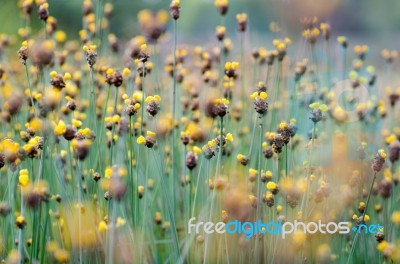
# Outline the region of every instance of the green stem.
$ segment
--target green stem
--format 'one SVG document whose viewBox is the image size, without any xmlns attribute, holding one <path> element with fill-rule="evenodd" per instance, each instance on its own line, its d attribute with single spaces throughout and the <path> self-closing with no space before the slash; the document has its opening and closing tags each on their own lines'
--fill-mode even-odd
<svg viewBox="0 0 400 264">
<path fill-rule="evenodd" d="M 371 184 L 367 200 L 365 208 L 361 219 L 361 223 L 364 223 L 364 220 L 368 207 L 371 195 L 374 183 L 376 179 L 377 172 L 375 172 L 374 175 L 373 180 Z M 351 249 L 348 259 L 347 264 L 349 264 L 355 249 L 355 247 L 357 243 L 360 232 L 361 231 L 357 231 L 357 232 L 354 238 Z"/>
<path fill-rule="evenodd" d="M 176 160 L 176 142 L 176 131 L 175 127 L 176 113 L 176 91 L 177 93 L 176 71 L 177 67 L 176 66 L 176 59 L 177 37 L 177 20 L 174 20 L 173 25 L 173 33 L 174 37 L 173 44 L 173 90 L 172 117 L 172 124 L 173 122 L 172 129 L 172 174 L 171 180 L 172 184 L 172 194 L 171 194 L 173 198 L 172 201 L 173 205 L 172 205 L 174 215 L 176 212 L 176 203 L 175 199 L 176 189 L 176 184 L 175 180 L 176 176 L 176 168 L 175 164 Z"/>
<path fill-rule="evenodd" d="M 263 149 L 262 145 L 263 137 L 263 120 L 261 115 L 260 118 L 260 122 L 259 126 L 260 130 L 259 139 L 259 148 L 258 167 L 257 188 L 257 205 L 256 214 L 257 216 L 255 220 L 256 221 L 260 220 L 260 208 L 262 204 L 261 197 L 261 160 Z M 255 253 L 256 262 L 254 263 L 259 263 L 259 256 L 260 258 L 259 249 L 259 237 L 257 237 L 261 234 L 256 234 Z"/>
<path fill-rule="evenodd" d="M 112 129 L 111 140 L 110 142 L 111 146 L 110 153 L 110 166 L 112 166 L 113 158 L 113 152 L 115 143 L 114 142 L 114 136 L 116 124 L 113 124 Z M 117 112 L 118 94 L 118 89 L 115 89 L 114 107 L 114 113 L 112 114 L 116 114 Z"/>
</svg>

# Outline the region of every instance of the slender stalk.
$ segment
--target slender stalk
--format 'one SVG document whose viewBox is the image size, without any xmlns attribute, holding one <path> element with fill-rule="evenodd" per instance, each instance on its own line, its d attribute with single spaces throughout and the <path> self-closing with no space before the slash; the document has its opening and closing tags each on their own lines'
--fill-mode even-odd
<svg viewBox="0 0 400 264">
<path fill-rule="evenodd" d="M 29 74 L 27 62 L 25 64 L 25 69 L 27 80 L 28 88 L 29 90 L 31 103 L 33 111 L 34 116 L 36 115 L 35 110 L 35 106 L 34 104 L 32 92 L 30 80 L 30 76 Z"/>
<path fill-rule="evenodd" d="M 263 120 L 261 115 L 260 118 L 260 122 L 259 126 L 260 130 L 259 139 L 259 148 L 258 167 L 257 188 L 257 202 L 256 217 L 255 221 L 257 221 L 261 219 L 260 212 L 261 212 L 260 208 L 262 204 L 261 197 L 261 160 L 263 149 L 262 145 L 263 137 Z M 254 263 L 258 263 L 260 262 L 259 257 L 260 257 L 259 244 L 259 237 L 257 237 L 261 234 L 256 234 L 255 253 L 256 262 Z"/>
<path fill-rule="evenodd" d="M 142 78 L 142 90 L 141 107 L 141 120 L 140 131 L 140 135 L 143 135 L 143 131 L 144 115 L 144 110 L 145 92 L 145 63 L 143 63 L 142 69 L 143 67 Z"/>
<path fill-rule="evenodd" d="M 18 247 L 18 254 L 20 262 L 21 263 L 23 263 L 23 258 L 24 260 L 23 253 L 23 230 L 21 227 L 19 230 Z M 21 188 L 21 208 L 20 215 L 23 216 L 24 216 L 24 204 L 23 195 L 22 186 Z"/>
<path fill-rule="evenodd" d="M 371 184 L 367 200 L 365 208 L 361 219 L 361 223 L 363 223 L 368 207 L 372 191 L 374 183 L 376 179 L 377 172 L 375 172 L 373 178 L 373 180 Z M 360 232 L 361 231 L 357 231 L 357 232 L 354 238 L 349 256 L 347 262 L 347 264 L 349 264 L 355 249 L 355 247 L 357 243 Z"/>
<path fill-rule="evenodd" d="M 176 227 L 175 219 L 174 215 L 172 211 L 171 202 L 170 198 L 165 190 L 161 190 L 163 197 L 166 202 L 167 206 L 167 210 L 171 225 L 171 227 L 173 235 L 175 252 L 177 256 L 178 263 L 182 263 L 181 255 L 180 253 L 179 242 Z M 156 161 L 156 156 L 155 151 L 156 150 L 152 149 L 153 156 L 156 162 L 155 162 L 159 171 L 160 175 L 161 183 L 162 186 L 167 186 L 166 183 L 165 178 L 160 167 L 160 163 Z"/>
<path fill-rule="evenodd" d="M 111 144 L 110 149 L 110 166 L 112 166 L 113 162 L 113 151 L 115 146 L 114 140 L 114 136 L 116 124 L 113 124 L 112 129 L 111 139 L 110 144 Z M 114 107 L 114 113 L 112 114 L 116 114 L 117 112 L 118 94 L 118 89 L 115 89 Z M 142 108 L 143 110 L 143 107 Z"/>
<path fill-rule="evenodd" d="M 172 192 L 173 212 L 175 215 L 176 209 L 176 203 L 175 199 L 176 189 L 176 184 L 175 180 L 176 176 L 176 168 L 175 164 L 176 160 L 176 148 L 175 150 L 176 142 L 176 131 L 175 127 L 176 113 L 176 91 L 177 93 L 176 71 L 177 67 L 176 66 L 176 59 L 177 37 L 177 20 L 174 20 L 173 25 L 173 33 L 174 37 L 173 44 L 173 90 L 172 117 L 172 124 L 173 122 L 172 129 L 172 154 L 171 152 L 172 158 L 172 175 L 171 179 L 172 185 Z"/>
<path fill-rule="evenodd" d="M 221 117 L 220 122 L 220 138 L 219 147 L 218 158 L 216 168 L 216 172 L 214 176 L 214 180 L 218 175 L 220 175 L 222 164 L 222 157 L 223 137 L 223 117 Z M 209 221 L 213 220 L 212 219 L 212 215 L 214 207 L 215 199 L 215 191 L 216 193 L 215 187 L 212 192 L 211 205 L 211 207 L 209 213 Z M 205 251 L 203 263 L 207 263 L 207 259 L 209 240 L 209 234 L 206 234 L 205 245 Z"/>
</svg>

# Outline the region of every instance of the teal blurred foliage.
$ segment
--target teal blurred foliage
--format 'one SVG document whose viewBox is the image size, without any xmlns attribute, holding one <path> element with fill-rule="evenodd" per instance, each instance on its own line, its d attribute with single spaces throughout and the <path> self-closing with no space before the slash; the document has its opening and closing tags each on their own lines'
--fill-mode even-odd
<svg viewBox="0 0 400 264">
<path fill-rule="evenodd" d="M 249 28 L 252 33 L 256 34 L 268 32 L 268 26 L 270 22 L 275 21 L 281 25 L 283 35 L 288 35 L 296 32 L 299 36 L 299 19 L 303 16 L 317 15 L 321 20 L 331 23 L 333 30 L 345 34 L 363 35 L 373 37 L 385 36 L 399 31 L 400 19 L 396 12 L 400 7 L 400 1 L 394 0 L 388 0 L 384 2 L 373 0 L 365 0 L 361 1 L 351 0 L 231 0 L 228 13 L 224 21 L 228 31 L 236 32 L 235 13 L 244 12 L 249 13 Z M 214 0 L 181 0 L 183 13 L 179 22 L 179 28 L 182 36 L 193 41 L 204 39 L 206 35 L 210 40 L 213 36 L 208 33 L 221 23 L 221 19 L 214 6 Z M 139 33 L 137 22 L 137 12 L 144 8 L 152 10 L 167 9 L 169 5 L 169 0 L 101 0 L 103 3 L 110 2 L 114 4 L 114 12 L 110 22 L 112 32 L 122 39 L 127 39 Z M 58 20 L 60 30 L 64 30 L 70 38 L 78 38 L 78 32 L 82 26 L 82 0 L 49 0 L 50 8 L 50 14 Z M 26 25 L 17 6 L 18 0 L 1 0 L 0 15 L 2 22 L 0 26 L 0 33 L 12 34 L 17 32 L 18 28 Z M 42 25 L 38 18 L 35 10 L 33 10 L 32 19 L 33 32 L 39 29 Z M 100 0 L 93 0 L 96 5 Z"/>
</svg>

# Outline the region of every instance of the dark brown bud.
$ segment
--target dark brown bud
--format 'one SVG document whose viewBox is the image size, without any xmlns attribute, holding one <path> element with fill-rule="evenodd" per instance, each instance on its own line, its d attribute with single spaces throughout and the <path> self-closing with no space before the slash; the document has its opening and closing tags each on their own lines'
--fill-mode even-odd
<svg viewBox="0 0 400 264">
<path fill-rule="evenodd" d="M 73 139 L 74 138 L 75 138 L 76 133 L 76 129 L 72 126 L 71 125 L 67 125 L 67 126 L 63 134 L 63 136 L 65 139 L 69 141 Z"/>
<path fill-rule="evenodd" d="M 40 19 L 44 21 L 48 21 L 47 20 L 49 16 L 48 5 L 48 3 L 44 3 L 40 5 L 38 9 L 38 14 Z"/>
<path fill-rule="evenodd" d="M 0 168 L 4 167 L 5 163 L 5 157 L 3 153 L 0 153 Z"/>
<path fill-rule="evenodd" d="M 93 180 L 97 182 L 98 181 L 102 178 L 101 177 L 99 173 L 97 172 L 96 171 L 93 175 Z"/>
<path fill-rule="evenodd" d="M 285 142 L 281 134 L 275 134 L 274 138 L 272 140 L 272 146 L 275 152 L 277 153 L 281 153 L 282 149 L 285 144 Z"/>
<path fill-rule="evenodd" d="M 257 98 L 256 98 L 254 102 L 254 108 L 256 112 L 260 115 L 264 115 L 268 110 L 268 103 L 264 100 Z"/>
<path fill-rule="evenodd" d="M 197 156 L 196 154 L 192 152 L 188 152 L 187 156 L 186 157 L 185 163 L 186 165 L 189 169 L 189 170 L 193 170 L 196 167 L 197 163 Z"/>
<path fill-rule="evenodd" d="M 389 198 L 391 196 L 392 192 L 392 183 L 389 181 L 383 178 L 379 185 L 379 192 L 381 196 L 381 197 L 385 198 Z"/>
<path fill-rule="evenodd" d="M 148 113 L 152 116 L 155 116 L 158 112 L 160 110 L 160 106 L 155 100 L 151 100 L 147 105 L 146 109 Z"/>
<path fill-rule="evenodd" d="M 52 78 L 50 82 L 51 85 L 55 88 L 59 89 L 63 89 L 65 87 L 65 83 L 63 77 L 64 76 L 62 76 L 58 74 L 58 75 Z"/>
<path fill-rule="evenodd" d="M 382 158 L 379 153 L 378 153 L 372 161 L 371 164 L 372 171 L 373 169 L 375 172 L 379 172 L 382 169 L 385 162 L 385 159 Z"/>
<path fill-rule="evenodd" d="M 175 20 L 179 19 L 180 15 L 180 3 L 177 1 L 172 0 L 172 1 L 169 8 L 170 13 L 171 17 Z"/>
<path fill-rule="evenodd" d="M 148 136 L 144 139 L 146 139 L 145 146 L 149 148 L 151 148 L 156 144 L 156 140 L 153 138 Z"/>
<path fill-rule="evenodd" d="M 0 202 L 0 215 L 4 217 L 5 216 L 6 216 L 10 213 L 11 209 L 6 202 Z"/>
<path fill-rule="evenodd" d="M 66 105 L 66 106 L 69 110 L 74 111 L 76 110 L 76 104 L 74 100 L 70 100 L 72 101 L 68 101 Z"/>
<path fill-rule="evenodd" d="M 269 146 L 264 150 L 263 149 L 263 154 L 265 158 L 269 159 L 272 158 L 274 153 L 272 148 L 273 147 Z"/>
</svg>

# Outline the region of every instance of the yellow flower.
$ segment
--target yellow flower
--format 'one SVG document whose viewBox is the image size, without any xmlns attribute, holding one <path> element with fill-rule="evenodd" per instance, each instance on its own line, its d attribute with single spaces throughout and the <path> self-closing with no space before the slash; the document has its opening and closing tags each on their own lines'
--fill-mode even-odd
<svg viewBox="0 0 400 264">
<path fill-rule="evenodd" d="M 69 260 L 69 256 L 70 258 L 69 252 L 64 249 L 61 249 L 59 248 L 54 251 L 54 256 L 55 260 L 59 263 L 67 263 Z"/>
<path fill-rule="evenodd" d="M 141 136 L 137 138 L 137 144 L 139 144 L 140 145 L 145 143 L 146 141 L 145 137 Z"/>
<path fill-rule="evenodd" d="M 81 121 L 76 119 L 72 119 L 72 121 L 71 122 L 74 127 L 79 128 L 82 126 L 82 122 Z"/>
<path fill-rule="evenodd" d="M 250 96 L 251 99 L 253 99 L 257 98 L 258 94 L 258 92 L 253 92 Z"/>
<path fill-rule="evenodd" d="M 128 77 L 131 73 L 131 72 L 128 68 L 124 68 L 122 73 L 124 77 Z"/>
<path fill-rule="evenodd" d="M 126 224 L 126 220 L 120 217 L 117 218 L 116 226 L 117 228 L 125 225 Z"/>
<path fill-rule="evenodd" d="M 311 104 L 308 106 L 312 109 L 316 109 L 319 108 L 319 103 L 317 102 L 315 102 Z"/>
<path fill-rule="evenodd" d="M 273 198 L 273 194 L 270 192 L 266 192 L 265 197 L 266 199 L 270 199 Z"/>
<path fill-rule="evenodd" d="M 108 228 L 108 227 L 105 221 L 100 221 L 99 225 L 98 226 L 98 230 L 100 233 L 105 232 Z"/>
<path fill-rule="evenodd" d="M 337 40 L 340 44 L 344 44 L 347 40 L 345 36 L 338 36 Z"/>
<path fill-rule="evenodd" d="M 276 183 L 275 183 L 271 181 L 267 183 L 267 189 L 270 190 L 275 190 L 277 187 Z"/>
<path fill-rule="evenodd" d="M 61 31 L 56 31 L 55 34 L 55 38 L 57 42 L 61 43 L 65 42 L 65 41 L 67 37 L 66 33 L 65 32 L 60 30 Z"/>
<path fill-rule="evenodd" d="M 395 142 L 397 138 L 395 134 L 391 134 L 390 136 L 386 137 L 385 141 L 386 141 L 387 144 L 390 144 L 394 142 L 394 140 Z"/>
<path fill-rule="evenodd" d="M 231 142 L 235 141 L 234 140 L 233 135 L 230 133 L 229 132 L 226 136 L 226 139 Z"/>
<path fill-rule="evenodd" d="M 51 71 L 50 73 L 50 77 L 54 78 L 59 74 L 55 71 Z"/>
<path fill-rule="evenodd" d="M 105 171 L 105 178 L 110 178 L 112 175 L 112 168 L 111 167 L 107 167 Z"/>
<path fill-rule="evenodd" d="M 207 145 L 210 147 L 212 147 L 216 146 L 216 140 L 212 139 L 214 140 L 208 141 Z"/>
<path fill-rule="evenodd" d="M 112 68 L 108 68 L 106 72 L 107 75 L 113 75 L 114 74 L 114 70 Z"/>
<path fill-rule="evenodd" d="M 254 169 L 250 168 L 248 172 L 249 172 L 250 175 L 254 175 L 258 174 L 258 171 Z"/>
<path fill-rule="evenodd" d="M 202 153 L 202 152 L 201 148 L 200 148 L 196 146 L 193 147 L 193 152 L 198 155 Z"/>
<path fill-rule="evenodd" d="M 147 131 L 146 134 L 148 137 L 154 137 L 152 138 L 156 137 L 156 133 L 151 131 Z"/>
<path fill-rule="evenodd" d="M 383 149 L 380 149 L 378 152 L 381 158 L 384 159 L 385 159 L 387 155 Z"/>
<path fill-rule="evenodd" d="M 156 102 L 161 102 L 161 97 L 158 95 L 154 95 L 154 97 L 153 97 Z"/>
<path fill-rule="evenodd" d="M 387 248 L 388 250 L 389 244 L 387 241 L 383 241 L 380 243 L 378 243 L 377 248 L 377 250 L 382 252 L 386 250 Z"/>
<path fill-rule="evenodd" d="M 268 96 L 269 95 L 265 92 L 261 92 L 260 94 L 260 98 L 263 100 L 266 100 Z"/>
<path fill-rule="evenodd" d="M 117 114 L 112 116 L 112 121 L 114 124 L 118 124 L 120 119 L 120 116 Z"/>
<path fill-rule="evenodd" d="M 400 225 L 400 211 L 397 211 L 393 212 L 391 219 L 393 223 L 397 224 L 395 225 Z"/>
<path fill-rule="evenodd" d="M 27 169 L 22 169 L 21 171 L 20 169 L 19 176 L 19 184 L 23 187 L 29 186 L 28 185 L 30 181 L 29 177 L 29 173 Z"/>
<path fill-rule="evenodd" d="M 319 106 L 320 111 L 325 112 L 329 111 L 328 110 L 328 106 L 324 104 L 323 104 Z"/>
<path fill-rule="evenodd" d="M 63 80 L 66 81 L 70 80 L 72 77 L 70 73 L 66 72 L 64 75 Z"/>
</svg>

